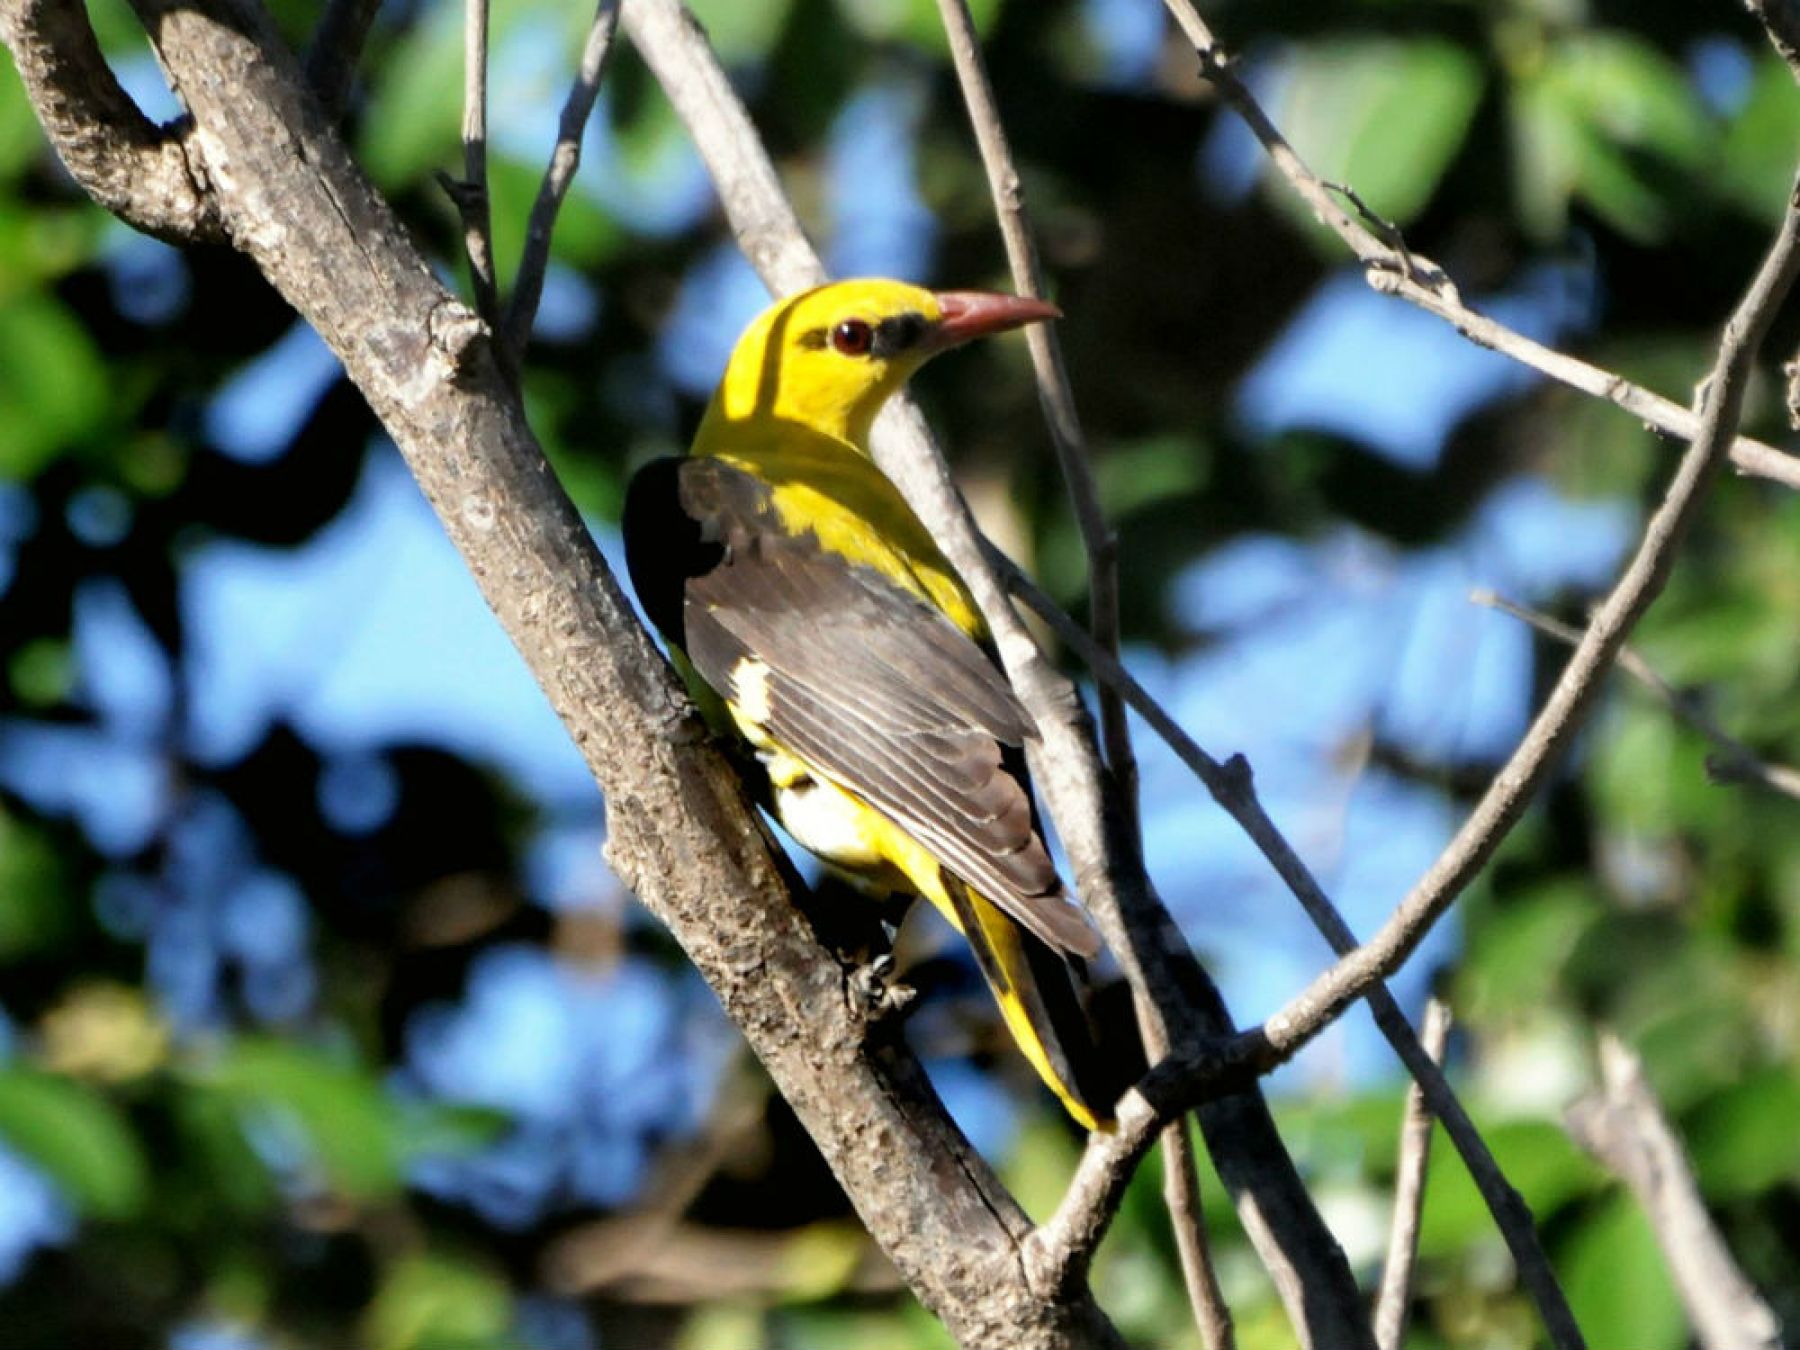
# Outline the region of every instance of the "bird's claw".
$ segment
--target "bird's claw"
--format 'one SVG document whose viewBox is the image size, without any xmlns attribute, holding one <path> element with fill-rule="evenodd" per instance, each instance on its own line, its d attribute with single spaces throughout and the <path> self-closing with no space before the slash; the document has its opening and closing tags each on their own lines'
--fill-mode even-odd
<svg viewBox="0 0 1800 1350">
<path fill-rule="evenodd" d="M 852 996 L 862 1013 L 873 1023 L 900 1014 L 917 998 L 917 990 L 892 978 L 896 964 L 892 953 L 882 953 L 855 968 L 850 974 L 849 985 Z"/>
</svg>

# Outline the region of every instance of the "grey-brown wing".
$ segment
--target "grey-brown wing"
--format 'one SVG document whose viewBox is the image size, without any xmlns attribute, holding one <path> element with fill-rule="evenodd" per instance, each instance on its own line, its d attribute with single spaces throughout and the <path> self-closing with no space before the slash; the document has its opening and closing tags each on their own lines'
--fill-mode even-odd
<svg viewBox="0 0 1800 1350">
<path fill-rule="evenodd" d="M 1055 949 L 1090 957 L 1098 953 L 1098 938 L 1069 904 L 1033 818 L 1028 792 L 1004 747 L 1022 745 L 1031 725 L 990 656 L 939 611 L 874 570 L 822 549 L 813 535 L 786 532 L 770 506 L 766 484 L 716 461 L 689 460 L 676 471 L 683 518 L 698 523 L 706 557 L 686 569 L 678 640 L 701 677 L 756 718 L 774 740 L 906 830 L 954 874 Z M 748 670 L 758 688 L 739 688 Z"/>
</svg>

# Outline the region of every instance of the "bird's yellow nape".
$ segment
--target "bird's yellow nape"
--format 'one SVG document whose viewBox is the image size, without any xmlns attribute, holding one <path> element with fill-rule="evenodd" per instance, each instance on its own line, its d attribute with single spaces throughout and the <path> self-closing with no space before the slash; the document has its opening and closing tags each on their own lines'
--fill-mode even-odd
<svg viewBox="0 0 1800 1350">
<path fill-rule="evenodd" d="M 751 322 L 737 343 L 709 414 L 736 423 L 792 422 L 863 448 L 871 423 L 885 401 L 931 356 L 974 337 L 1060 316 L 1055 307 L 1041 301 L 981 292 L 934 292 L 899 281 L 871 277 L 828 284 L 776 302 Z"/>
</svg>

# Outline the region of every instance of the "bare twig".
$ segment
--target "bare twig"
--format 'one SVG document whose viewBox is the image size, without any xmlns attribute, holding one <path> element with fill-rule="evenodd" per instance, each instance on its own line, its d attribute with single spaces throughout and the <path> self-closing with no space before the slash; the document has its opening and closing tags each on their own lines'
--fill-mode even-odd
<svg viewBox="0 0 1800 1350">
<path fill-rule="evenodd" d="M 528 345 L 549 261 L 551 241 L 558 211 L 579 167 L 582 137 L 596 99 L 618 24 L 619 0 L 600 0 L 584 45 L 578 70 L 561 114 L 557 139 L 529 219 L 525 245 L 504 324 L 503 340 L 517 361 Z"/>
<path fill-rule="evenodd" d="M 1339 1015 L 1350 1000 L 1367 995 L 1386 1033 L 1398 1014 L 1379 983 L 1403 961 L 1501 843 L 1555 760 L 1583 721 L 1613 657 L 1638 617 L 1661 589 L 1680 538 L 1731 441 L 1755 352 L 1800 267 L 1800 205 L 1792 199 L 1779 234 L 1743 301 L 1727 324 L 1701 409 L 1702 433 L 1683 457 L 1662 505 L 1652 517 L 1638 550 L 1607 598 L 1532 727 L 1439 859 L 1427 871 L 1375 938 L 1350 952 L 1255 1032 L 1268 1054 L 1285 1059 Z M 1248 765 L 1239 758 L 1219 766 L 1164 716 L 1138 705 L 1160 733 L 1189 747 L 1183 757 L 1246 828 L 1339 950 L 1350 934 L 1307 870 L 1254 799 Z M 1580 1345 L 1580 1333 L 1529 1229 L 1528 1213 L 1494 1168 L 1485 1191 L 1557 1345 Z M 1432 1103 L 1478 1176 L 1477 1162 L 1493 1162 L 1441 1077 L 1412 1036 L 1389 1035 L 1415 1077 L 1433 1093 Z M 1107 678 L 1130 677 L 1071 624 L 1058 632 Z"/>
<path fill-rule="evenodd" d="M 1384 1269 L 1372 1316 L 1379 1350 L 1400 1350 L 1411 1301 L 1412 1282 L 1434 1118 L 1420 1085 L 1414 1082 L 1407 1094 L 1396 1176 L 1394 1212 Z M 1441 1067 L 1452 1016 L 1447 1004 L 1434 996 L 1428 1001 L 1421 1040 L 1426 1053 Z"/>
<path fill-rule="evenodd" d="M 1236 1340 L 1230 1310 L 1225 1302 L 1213 1266 L 1200 1191 L 1200 1180 L 1194 1144 L 1185 1116 L 1164 1129 L 1161 1140 L 1164 1175 L 1164 1196 L 1176 1242 L 1185 1286 L 1204 1350 L 1235 1350 Z"/>
<path fill-rule="evenodd" d="M 1392 246 L 1335 201 L 1333 186 L 1318 177 L 1288 142 L 1231 67 L 1230 59 L 1190 0 L 1164 0 L 1167 7 L 1200 56 L 1203 73 L 1250 129 L 1277 168 L 1319 222 L 1343 240 L 1364 268 L 1366 282 L 1377 291 L 1399 297 L 1445 320 L 1469 340 L 1509 357 L 1585 394 L 1616 404 L 1662 434 L 1691 443 L 1700 433 L 1697 413 L 1610 372 L 1540 344 L 1466 305 L 1447 275 L 1434 261 Z M 1800 489 L 1800 458 L 1748 437 L 1734 436 L 1728 455 L 1738 471 Z M 1792 7 L 1794 0 L 1780 0 L 1784 7 Z"/>
<path fill-rule="evenodd" d="M 1087 560 L 1091 632 L 1106 650 L 1119 652 L 1118 540 L 1105 518 L 1055 326 L 1039 324 L 1025 330 L 1040 401 L 1070 499 Z M 1032 298 L 1048 298 L 1046 282 L 1027 214 L 1021 178 L 1010 148 L 966 0 L 939 0 L 938 6 L 954 64 L 984 166 L 1016 290 Z M 1137 771 L 1124 704 L 1116 691 L 1102 685 L 1099 695 L 1103 747 L 1127 831 L 1137 833 Z"/>
<path fill-rule="evenodd" d="M 1238 756 L 1222 764 L 1202 749 L 1114 658 L 1098 648 L 1080 626 L 1011 563 L 996 553 L 1012 588 L 1088 666 L 1097 679 L 1112 683 L 1254 841 L 1338 955 L 1357 951 L 1357 939 L 1327 895 L 1262 807 L 1248 763 Z M 1518 1192 L 1512 1187 L 1435 1061 L 1429 1056 L 1386 986 L 1377 980 L 1364 993 L 1377 1026 L 1414 1079 L 1455 1145 L 1511 1252 L 1520 1275 L 1559 1347 L 1580 1345 L 1581 1338 L 1536 1233 L 1534 1217 Z M 1270 1042 L 1264 1027 L 1243 1033 L 1219 1052 L 1225 1065 L 1254 1064 L 1260 1072 L 1292 1056 L 1306 1040 L 1289 1037 L 1278 1046 Z M 1179 1085 L 1165 1084 L 1166 1099 L 1189 1105 L 1198 1097 L 1217 1090 L 1204 1066 L 1195 1069 L 1195 1080 Z M 1130 1154 L 1102 1155 L 1089 1145 L 1093 1167 L 1127 1164 Z M 1066 1227 L 1071 1234 L 1088 1232 L 1073 1220 Z M 1305 1039 L 1330 1023 L 1321 1020 Z"/>
<path fill-rule="evenodd" d="M 1271 1067 L 1266 1047 L 1255 1033 L 1247 1033 L 1211 1049 L 1163 1057 L 1116 1105 L 1113 1131 L 1093 1134 L 1056 1211 L 1032 1236 L 1031 1253 L 1040 1287 L 1057 1288 L 1081 1271 L 1107 1231 L 1137 1165 L 1164 1127 L 1205 1101 L 1236 1090 Z"/>
<path fill-rule="evenodd" d="M 1039 726 L 1033 774 L 1075 869 L 1076 886 L 1123 966 L 1152 993 L 1172 1045 L 1195 1047 L 1230 1031 L 1230 1019 L 1174 923 L 1146 884 L 1135 843 L 1108 813 L 1102 768 L 1078 694 L 1041 654 L 983 553 L 979 535 L 914 402 L 900 397 L 889 404 L 875 430 L 875 457 L 914 507 L 975 595 L 1013 685 Z M 772 290 L 783 292 L 818 283 L 824 276 L 754 129 L 693 17 L 678 0 L 623 0 L 622 22 L 696 141 L 742 250 Z M 1200 1115 L 1217 1168 L 1302 1337 L 1315 1347 L 1372 1345 L 1347 1263 L 1316 1211 L 1248 1074 L 1241 1095 L 1211 1103 Z M 1034 1238 L 1030 1258 L 1052 1285 L 1082 1270 L 1090 1248 Z"/>
<path fill-rule="evenodd" d="M 60 0 L 4 0 L 0 5 L 0 38 L 11 51 L 21 79 L 51 143 L 70 175 L 96 202 L 136 228 L 173 243 L 211 242 L 223 238 L 223 225 L 189 126 L 183 121 L 164 128 L 151 123 L 118 83 L 100 50 L 83 5 Z"/>
<path fill-rule="evenodd" d="M 1745 0 L 1746 6 L 1763 25 L 1772 43 L 1794 73 L 1796 78 L 1800 80 L 1800 0 Z"/>
<path fill-rule="evenodd" d="M 1040 400 L 1087 558 L 1090 630 L 1099 647 L 1117 657 L 1119 649 L 1118 538 L 1106 521 L 1055 326 L 1034 324 L 1026 333 Z M 1016 292 L 1045 299 L 1048 289 L 1027 213 L 1021 177 L 1012 154 L 966 0 L 939 0 L 940 15 L 990 188 Z M 1236 1344 L 1231 1319 L 1211 1264 L 1199 1194 L 1193 1140 L 1183 1119 L 1172 1122 L 1162 1133 L 1165 1198 L 1190 1301 L 1205 1346 L 1216 1350 Z M 1138 835 L 1138 775 L 1124 699 L 1116 687 L 1103 683 L 1098 686 L 1102 741 L 1123 833 Z M 1136 1003 L 1142 1035 L 1152 1056 L 1164 1055 L 1169 1047 L 1149 991 L 1138 981 Z"/>
<path fill-rule="evenodd" d="M 477 311 L 493 333 L 500 333 L 498 293 L 493 250 L 487 171 L 487 77 L 489 18 L 489 0 L 465 0 L 465 46 L 463 122 L 464 172 L 461 181 L 439 172 L 439 183 L 451 197 L 463 221 L 465 249 L 468 259 Z M 504 368 L 510 369 L 509 355 L 502 344 L 498 351 Z"/>
<path fill-rule="evenodd" d="M 1706 770 L 1714 782 L 1757 786 L 1800 800 L 1800 770 L 1760 759 L 1751 748 L 1724 730 L 1705 708 L 1702 700 L 1669 684 L 1637 651 L 1627 645 L 1618 652 L 1617 664 L 1658 697 L 1677 718 L 1699 732 L 1718 748 L 1718 754 L 1708 757 Z M 1470 602 L 1507 613 L 1541 632 L 1572 646 L 1580 640 L 1581 631 L 1548 615 L 1518 604 L 1484 588 L 1470 592 Z"/>
<path fill-rule="evenodd" d="M 381 0 L 331 0 L 315 31 L 305 59 L 305 71 L 308 82 L 329 116 L 337 117 L 345 108 L 367 37 Z"/>
<path fill-rule="evenodd" d="M 1594 617 L 1531 728 L 1449 844 L 1376 935 L 1318 979 L 1265 1024 L 1272 1044 L 1282 1046 L 1398 966 L 1495 850 L 1584 719 L 1613 660 L 1635 622 L 1661 590 L 1682 537 L 1729 446 L 1757 349 L 1800 268 L 1800 201 L 1792 194 L 1780 230 L 1748 291 L 1726 325 L 1718 357 L 1702 398 L 1701 433 L 1682 458 L 1663 501 L 1651 518 L 1640 546 Z"/>
<path fill-rule="evenodd" d="M 1647 1215 L 1677 1290 L 1704 1350 L 1781 1350 L 1781 1329 L 1775 1314 L 1742 1273 L 1708 1215 L 1680 1142 L 1645 1079 L 1637 1056 L 1613 1034 L 1603 1031 L 1598 1049 L 1603 1083 L 1597 1091 L 1574 1103 L 1565 1114 L 1565 1123 L 1574 1140 L 1628 1184 Z"/>
</svg>

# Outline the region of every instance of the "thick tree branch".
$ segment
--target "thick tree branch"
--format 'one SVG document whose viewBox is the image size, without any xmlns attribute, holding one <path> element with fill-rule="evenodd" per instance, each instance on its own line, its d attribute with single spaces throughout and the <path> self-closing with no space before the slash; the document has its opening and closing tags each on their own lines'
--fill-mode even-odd
<svg viewBox="0 0 1800 1350">
<path fill-rule="evenodd" d="M 1203 73 L 1260 142 L 1275 167 L 1307 205 L 1316 219 L 1345 243 L 1364 268 L 1366 282 L 1377 291 L 1396 296 L 1444 319 L 1469 340 L 1502 354 L 1583 393 L 1615 404 L 1666 436 L 1692 443 L 1701 431 L 1698 414 L 1617 375 L 1536 342 L 1466 305 L 1451 280 L 1436 263 L 1378 236 L 1366 223 L 1345 210 L 1337 198 L 1343 191 L 1318 177 L 1288 142 L 1231 67 L 1232 62 L 1190 0 L 1165 0 L 1165 4 L 1199 55 Z M 1754 439 L 1734 435 L 1727 452 L 1737 471 L 1800 489 L 1800 459 Z M 1771 0 L 1787 10 L 1795 0 Z"/>
<path fill-rule="evenodd" d="M 149 120 L 125 92 L 106 63 L 80 0 L 0 0 L 0 39 L 8 48 L 49 140 L 70 175 L 96 202 L 140 230 L 177 244 L 216 241 L 223 237 L 220 215 L 190 131 L 182 122 L 160 128 Z"/>
<path fill-rule="evenodd" d="M 1152 993 L 1169 1045 L 1197 1046 L 1232 1030 L 1229 1017 L 1172 920 L 1145 882 L 1135 843 L 1106 805 L 1100 761 L 1078 693 L 1044 657 L 1008 600 L 1003 584 L 984 555 L 978 531 L 915 404 L 904 396 L 891 402 L 876 427 L 875 454 L 965 579 L 987 619 L 1010 680 L 1039 725 L 1040 741 L 1032 758 L 1035 780 L 1075 868 L 1077 888 L 1133 982 Z M 760 141 L 695 19 L 678 0 L 623 0 L 623 24 L 690 131 L 713 180 L 740 247 L 772 291 L 780 293 L 819 283 L 825 276 Z M 1321 1221 L 1252 1083 L 1242 1095 L 1209 1103 L 1200 1116 L 1216 1165 L 1302 1337 L 1315 1346 L 1372 1346 L 1347 1261 Z"/>
<path fill-rule="evenodd" d="M 1751 748 L 1725 731 L 1704 708 L 1702 700 L 1669 684 L 1638 652 L 1626 645 L 1617 656 L 1618 665 L 1649 690 L 1681 721 L 1699 732 L 1718 748 L 1718 753 L 1707 760 L 1707 772 L 1714 782 L 1757 786 L 1800 801 L 1800 769 L 1761 760 Z M 1481 588 L 1469 595 L 1472 603 L 1499 610 L 1572 647 L 1579 642 L 1582 630 Z"/>
<path fill-rule="evenodd" d="M 1775 1314 L 1741 1272 L 1711 1220 L 1680 1143 L 1643 1074 L 1636 1055 L 1611 1033 L 1602 1033 L 1599 1048 L 1602 1083 L 1598 1090 L 1573 1104 L 1564 1115 L 1567 1129 L 1579 1144 L 1628 1185 L 1646 1213 L 1677 1290 L 1704 1350 L 1782 1350 L 1781 1328 Z"/>
<path fill-rule="evenodd" d="M 1416 1082 L 1408 1089 L 1396 1175 L 1394 1213 L 1384 1267 L 1372 1317 L 1379 1350 L 1401 1350 L 1410 1304 L 1434 1118 L 1421 1086 Z M 1435 997 L 1428 1001 L 1421 1038 L 1425 1052 L 1438 1066 L 1443 1064 L 1451 1017 L 1448 1005 Z"/>
<path fill-rule="evenodd" d="M 1021 1246 L 1030 1225 L 938 1107 L 911 1056 L 886 1038 L 875 1044 L 850 1009 L 843 967 L 813 936 L 734 774 L 705 737 L 671 672 L 641 628 L 530 433 L 515 394 L 496 365 L 486 329 L 438 283 L 385 204 L 360 174 L 263 13 L 240 0 L 141 0 L 140 15 L 195 124 L 194 141 L 209 167 L 228 232 L 330 345 L 395 440 L 494 610 L 566 724 L 607 796 L 610 856 L 647 905 L 666 922 L 746 1035 L 906 1281 L 966 1347 L 1113 1347 L 1120 1341 L 1083 1289 L 1046 1301 L 1030 1284 Z"/>
<path fill-rule="evenodd" d="M 595 102 L 618 24 L 619 0 L 600 0 L 583 49 L 576 76 L 562 110 L 556 142 L 529 219 L 524 250 L 505 317 L 504 342 L 516 360 L 521 360 L 528 344 L 549 263 L 551 243 L 557 214 L 579 167 L 582 139 Z"/>
</svg>

